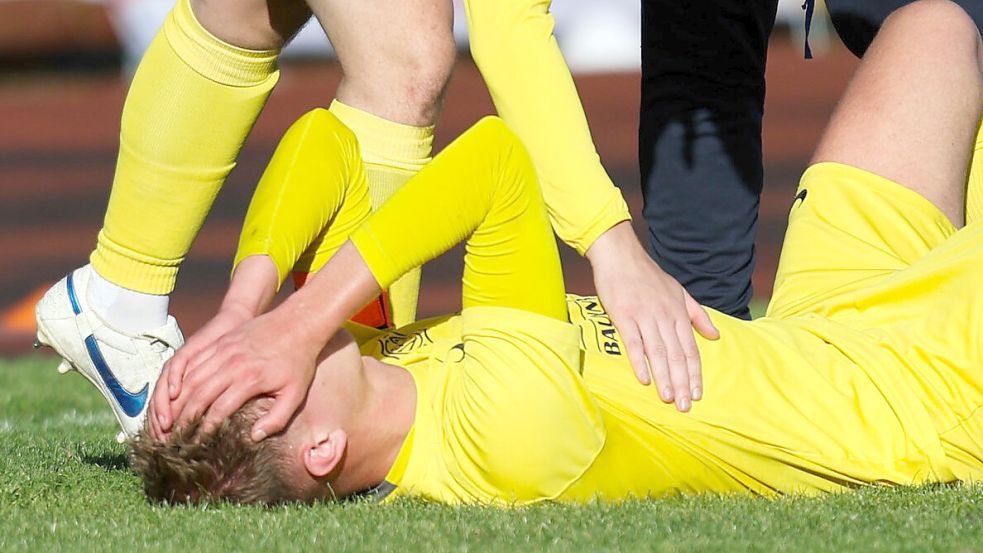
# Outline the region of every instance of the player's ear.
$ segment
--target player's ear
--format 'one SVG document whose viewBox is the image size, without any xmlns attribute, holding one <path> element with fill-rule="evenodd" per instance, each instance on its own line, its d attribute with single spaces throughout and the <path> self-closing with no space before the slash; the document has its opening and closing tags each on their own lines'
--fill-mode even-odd
<svg viewBox="0 0 983 553">
<path fill-rule="evenodd" d="M 335 429 L 322 438 L 304 445 L 303 460 L 307 472 L 314 478 L 320 478 L 327 475 L 338 466 L 344 455 L 347 445 L 347 435 L 343 429 Z"/>
</svg>

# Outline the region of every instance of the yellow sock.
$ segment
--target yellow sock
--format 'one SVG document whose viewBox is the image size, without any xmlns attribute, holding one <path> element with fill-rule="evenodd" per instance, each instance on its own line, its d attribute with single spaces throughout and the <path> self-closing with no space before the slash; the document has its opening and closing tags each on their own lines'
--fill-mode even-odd
<svg viewBox="0 0 983 553">
<path fill-rule="evenodd" d="M 392 122 L 334 100 L 329 110 L 354 133 L 359 142 L 363 159 L 365 163 L 369 194 L 373 210 L 377 209 L 425 165 L 430 161 L 433 138 L 433 127 L 416 127 Z M 417 268 L 393 283 L 389 290 L 393 321 L 396 326 L 402 326 L 415 321 L 419 291 L 421 270 Z"/>
<path fill-rule="evenodd" d="M 966 223 L 967 225 L 983 217 L 983 125 L 980 126 L 978 133 L 967 186 L 966 209 Z"/>
<path fill-rule="evenodd" d="M 200 228 L 243 143 L 278 78 L 277 51 L 251 51 L 229 45 L 214 37 L 195 19 L 188 0 L 179 0 L 142 60 L 129 91 L 122 116 L 119 157 L 105 221 L 90 262 L 99 274 L 119 286 L 149 294 L 168 294 L 173 290 L 177 271 Z"/>
</svg>

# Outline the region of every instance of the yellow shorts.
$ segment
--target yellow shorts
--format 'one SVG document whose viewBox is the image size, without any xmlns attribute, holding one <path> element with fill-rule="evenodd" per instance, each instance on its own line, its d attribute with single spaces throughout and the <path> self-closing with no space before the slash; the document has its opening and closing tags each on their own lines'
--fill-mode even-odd
<svg viewBox="0 0 983 553">
<path fill-rule="evenodd" d="M 983 287 L 983 220 L 957 231 L 944 214 L 925 198 L 902 185 L 857 168 L 835 163 L 819 163 L 805 172 L 792 208 L 768 316 L 781 319 L 819 315 L 863 332 L 900 362 L 909 385 L 931 419 L 954 473 L 963 480 L 983 480 Z M 877 374 L 891 378 L 889 370 Z"/>
</svg>

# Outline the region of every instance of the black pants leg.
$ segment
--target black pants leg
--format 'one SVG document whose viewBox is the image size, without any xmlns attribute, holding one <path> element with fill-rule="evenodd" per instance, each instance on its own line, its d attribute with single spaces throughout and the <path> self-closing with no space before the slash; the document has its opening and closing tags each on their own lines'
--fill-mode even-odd
<svg viewBox="0 0 983 553">
<path fill-rule="evenodd" d="M 645 216 L 650 232 L 650 254 L 661 267 L 678 280 L 701 303 L 735 316 L 749 318 L 756 224 L 762 181 L 761 127 L 765 89 L 764 76 L 768 39 L 774 24 L 778 0 L 642 0 L 642 80 L 639 149 Z"/>
<path fill-rule="evenodd" d="M 826 0 L 826 4 L 830 14 L 834 27 L 846 46 L 858 57 L 862 57 L 886 17 L 897 8 L 910 3 L 915 0 Z M 983 0 L 953 0 L 959 5 L 974 19 L 978 27 L 983 28 Z"/>
</svg>

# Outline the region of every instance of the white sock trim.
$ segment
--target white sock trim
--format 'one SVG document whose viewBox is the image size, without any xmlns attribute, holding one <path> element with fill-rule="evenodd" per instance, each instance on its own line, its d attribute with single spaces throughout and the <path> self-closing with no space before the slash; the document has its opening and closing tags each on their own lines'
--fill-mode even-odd
<svg viewBox="0 0 983 553">
<path fill-rule="evenodd" d="M 107 280 L 96 272 L 93 268 L 89 267 L 90 275 L 86 299 L 90 307 L 113 327 L 126 333 L 139 334 L 163 326 L 167 321 L 169 302 L 169 296 L 143 293 L 125 288 Z"/>
</svg>

